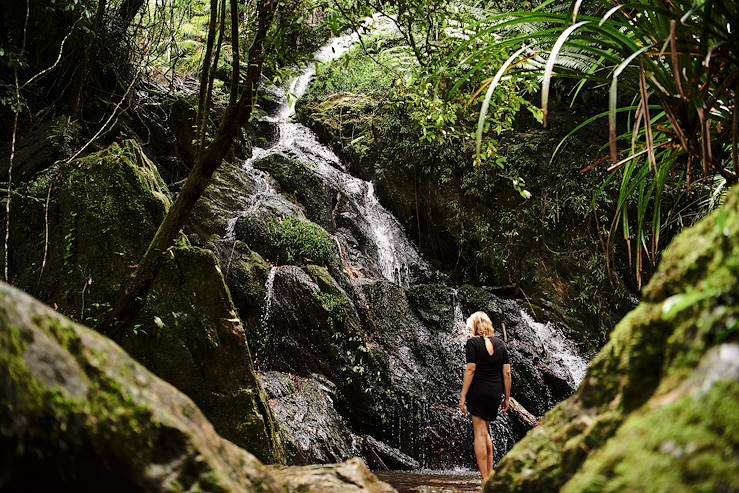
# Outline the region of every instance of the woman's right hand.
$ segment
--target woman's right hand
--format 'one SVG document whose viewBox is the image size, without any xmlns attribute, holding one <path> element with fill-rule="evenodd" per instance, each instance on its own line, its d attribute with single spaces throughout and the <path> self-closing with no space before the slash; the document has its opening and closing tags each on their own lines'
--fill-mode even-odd
<svg viewBox="0 0 739 493">
<path fill-rule="evenodd" d="M 469 413 L 468 412 L 465 400 L 461 400 L 459 403 L 459 408 L 463 415 L 465 416 Z"/>
<path fill-rule="evenodd" d="M 502 409 L 501 411 L 503 415 L 507 414 L 510 407 L 510 398 L 508 397 L 509 398 L 505 398 L 502 405 Z"/>
</svg>

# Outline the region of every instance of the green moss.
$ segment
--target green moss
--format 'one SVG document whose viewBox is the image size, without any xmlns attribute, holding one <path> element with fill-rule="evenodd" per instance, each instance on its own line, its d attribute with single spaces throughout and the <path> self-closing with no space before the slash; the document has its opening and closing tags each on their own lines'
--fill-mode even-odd
<svg viewBox="0 0 739 493">
<path fill-rule="evenodd" d="M 732 491 L 739 490 L 739 460 L 736 451 L 739 446 L 739 382 L 725 382 L 715 386 L 708 394 L 699 398 L 688 396 L 660 408 L 637 414 L 627 420 L 618 432 L 603 448 L 584 463 L 581 470 L 563 488 L 563 493 L 645 491 L 678 493 Z"/>
<path fill-rule="evenodd" d="M 268 224 L 269 242 L 278 249 L 281 260 L 287 263 L 299 263 L 303 262 L 316 263 L 328 266 L 336 261 L 335 246 L 329 234 L 321 227 L 313 223 L 299 220 L 291 216 L 281 221 L 274 220 Z"/>
</svg>

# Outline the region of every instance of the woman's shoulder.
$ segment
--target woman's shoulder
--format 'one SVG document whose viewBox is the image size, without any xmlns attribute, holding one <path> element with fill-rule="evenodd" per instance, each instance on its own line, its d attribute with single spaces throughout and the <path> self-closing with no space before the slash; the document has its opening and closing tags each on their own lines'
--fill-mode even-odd
<svg viewBox="0 0 739 493">
<path fill-rule="evenodd" d="M 506 347 L 506 343 L 502 338 L 495 336 L 492 339 L 496 345 L 497 345 L 501 346 L 505 348 Z"/>
<path fill-rule="evenodd" d="M 466 342 L 466 346 L 470 347 L 474 347 L 476 348 L 480 345 L 480 341 L 483 341 L 482 337 L 478 336 L 471 336 L 467 338 Z"/>
</svg>

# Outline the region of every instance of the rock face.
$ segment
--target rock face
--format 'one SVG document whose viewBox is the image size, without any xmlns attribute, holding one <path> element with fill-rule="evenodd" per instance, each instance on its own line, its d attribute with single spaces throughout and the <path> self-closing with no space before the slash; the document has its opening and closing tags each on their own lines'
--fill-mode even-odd
<svg viewBox="0 0 739 493">
<path fill-rule="evenodd" d="M 644 301 L 618 324 L 605 348 L 594 359 L 578 392 L 557 407 L 507 455 L 484 491 L 544 492 L 559 489 L 568 492 L 605 491 L 738 491 L 739 487 L 739 374 L 737 367 L 739 324 L 739 188 L 733 187 L 722 207 L 677 237 L 664 254 L 658 271 L 644 290 Z"/>
<path fill-rule="evenodd" d="M 13 283 L 76 320 L 95 326 L 116 296 L 122 281 L 143 253 L 170 203 L 169 193 L 156 168 L 134 141 L 126 141 L 83 158 L 51 168 L 21 189 L 13 209 L 11 224 L 9 251 L 10 278 Z M 151 370 L 190 396 L 213 422 L 218 432 L 239 445 L 247 447 L 265 461 L 283 461 L 271 414 L 255 376 L 243 327 L 223 278 L 217 258 L 208 250 L 191 246 L 184 235 L 166 255 L 147 302 L 135 323 L 132 334 L 121 342 L 128 351 Z"/>
<path fill-rule="evenodd" d="M 311 464 L 337 462 L 362 453 L 357 449 L 354 438 L 344 418 L 338 414 L 333 405 L 336 399 L 336 389 L 332 382 L 318 374 L 307 378 L 287 373 L 269 371 L 259 375 L 270 398 L 269 402 L 274 412 L 288 461 L 292 464 Z"/>
<path fill-rule="evenodd" d="M 290 468 L 266 468 L 252 455 L 220 437 L 193 402 L 175 388 L 161 380 L 137 363 L 117 345 L 97 332 L 75 323 L 14 288 L 0 282 L 0 452 L 2 459 L 0 487 L 3 491 L 156 492 L 194 492 L 243 493 L 326 492 L 345 493 L 364 492 L 391 493 L 393 489 L 378 480 L 359 459 L 326 467 Z"/>
</svg>

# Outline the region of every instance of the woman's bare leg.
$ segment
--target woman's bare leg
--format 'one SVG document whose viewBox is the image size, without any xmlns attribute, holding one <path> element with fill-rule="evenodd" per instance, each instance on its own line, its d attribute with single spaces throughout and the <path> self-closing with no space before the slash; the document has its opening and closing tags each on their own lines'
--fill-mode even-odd
<svg viewBox="0 0 739 493">
<path fill-rule="evenodd" d="M 487 445 L 488 475 L 492 474 L 494 470 L 494 447 L 490 436 L 488 431 L 486 443 Z"/>
<path fill-rule="evenodd" d="M 476 416 L 472 416 L 472 420 L 474 437 L 474 447 L 476 459 L 483 483 L 486 480 L 491 471 L 489 467 L 490 460 L 488 458 L 488 447 L 487 443 L 489 439 L 488 428 L 488 422 Z"/>
</svg>

